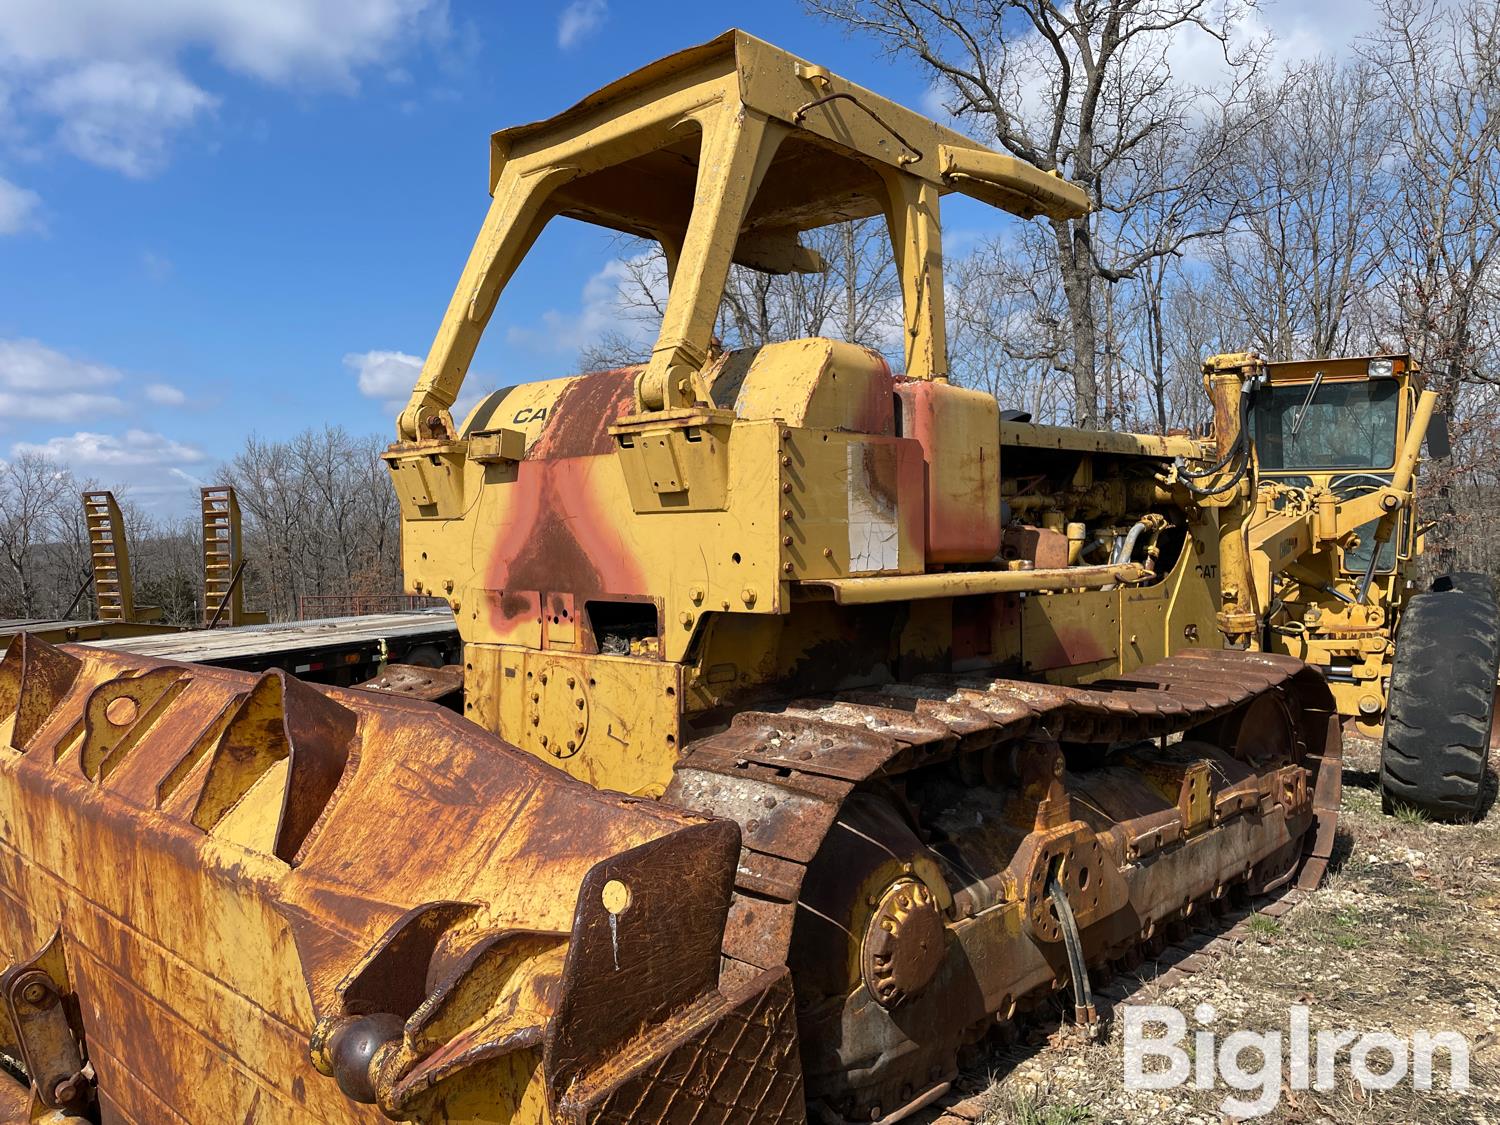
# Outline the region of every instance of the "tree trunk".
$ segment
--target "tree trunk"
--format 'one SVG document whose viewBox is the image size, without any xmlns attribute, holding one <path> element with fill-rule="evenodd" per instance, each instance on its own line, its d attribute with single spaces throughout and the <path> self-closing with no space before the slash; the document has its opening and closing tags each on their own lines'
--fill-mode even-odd
<svg viewBox="0 0 1500 1125">
<path fill-rule="evenodd" d="M 1084 429 L 1097 429 L 1099 424 L 1099 401 L 1097 375 L 1097 331 L 1094 319 L 1093 298 L 1095 275 L 1088 246 L 1088 232 L 1083 224 L 1054 220 L 1053 225 L 1058 245 L 1058 263 L 1069 311 L 1070 365 L 1074 394 L 1074 421 Z"/>
</svg>

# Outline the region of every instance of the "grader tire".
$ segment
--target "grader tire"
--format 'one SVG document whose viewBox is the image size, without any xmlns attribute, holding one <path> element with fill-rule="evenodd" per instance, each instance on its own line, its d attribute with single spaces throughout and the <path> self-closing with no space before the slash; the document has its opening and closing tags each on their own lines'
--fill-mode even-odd
<svg viewBox="0 0 1500 1125">
<path fill-rule="evenodd" d="M 1430 588 L 1435 592 L 1447 592 L 1458 591 L 1493 599 L 1495 595 L 1495 582 L 1490 574 L 1479 572 L 1455 572 L 1435 577 Z"/>
<path fill-rule="evenodd" d="M 1500 609 L 1488 588 L 1454 580 L 1447 589 L 1416 595 L 1409 604 L 1399 624 L 1382 752 L 1381 777 L 1383 804 L 1388 812 L 1403 807 L 1422 812 L 1435 821 L 1468 822 L 1480 816 L 1494 712 L 1497 670 L 1500 666 Z M 1455 580 L 1479 576 L 1456 575 Z"/>
</svg>

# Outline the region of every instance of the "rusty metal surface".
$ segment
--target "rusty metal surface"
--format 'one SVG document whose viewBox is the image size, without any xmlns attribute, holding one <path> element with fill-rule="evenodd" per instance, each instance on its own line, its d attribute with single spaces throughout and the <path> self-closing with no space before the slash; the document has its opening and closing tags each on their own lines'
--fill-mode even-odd
<svg viewBox="0 0 1500 1125">
<path fill-rule="evenodd" d="M 464 671 L 462 665 L 447 665 L 439 668 L 402 664 L 388 664 L 380 675 L 353 686 L 363 690 L 376 691 L 424 701 L 437 702 L 457 696 L 464 688 Z"/>
<path fill-rule="evenodd" d="M 45 1108 L 77 1114 L 87 1111 L 94 1101 L 93 1083 L 85 1068 L 87 1062 L 76 1001 L 69 982 L 60 932 L 55 932 L 34 956 L 11 964 L 0 976 L 0 991 L 11 1034 L 6 1040 L 13 1038 L 31 1082 L 34 1098 Z"/>
<path fill-rule="evenodd" d="M 1106 958 L 1230 885 L 1271 886 L 1325 863 L 1337 797 L 1338 731 L 1320 678 L 1294 661 L 1239 652 L 1182 657 L 1083 688 L 962 674 L 795 701 L 782 710 L 751 713 L 688 747 L 668 798 L 733 819 L 735 826 L 583 788 L 437 708 L 376 693 L 317 689 L 275 673 L 258 677 L 80 648 L 61 653 L 25 640 L 0 665 L 0 700 L 14 707 L 0 746 L 29 730 L 0 763 L 0 811 L 14 830 L 0 846 L 0 892 L 22 908 L 0 916 L 0 947 L 33 950 L 58 929 L 103 1106 L 119 1122 L 239 1120 L 257 1104 L 268 1121 L 438 1120 L 484 1101 L 498 1120 L 679 1120 L 685 1091 L 703 1093 L 728 1121 L 800 1121 L 804 1092 L 842 1115 L 887 1117 L 943 1083 L 966 1029 L 1062 986 L 1067 967 L 1040 888 L 1055 871 L 1075 905 L 1089 958 Z M 1061 746 L 1133 744 L 1127 759 L 1076 772 Z M 1294 721 L 1281 742 L 1243 730 L 1270 694 Z M 866 939 L 846 981 L 842 946 L 843 918 Z M 1197 730 L 1211 741 L 1153 745 L 1139 740 Z M 785 973 L 798 972 L 800 1032 Z M 921 816 L 930 848 L 906 824 Z M 156 1077 L 208 1074 L 190 1084 Z"/>
<path fill-rule="evenodd" d="M 1325 868 L 1336 820 L 1341 745 L 1331 699 L 1320 676 L 1296 660 L 1268 654 L 1197 650 L 1082 688 L 972 675 L 928 674 L 912 682 L 792 702 L 781 712 L 741 713 L 727 729 L 688 745 L 666 798 L 737 820 L 745 833 L 723 950 L 741 973 L 790 962 L 798 976 L 804 1061 L 810 1097 L 849 1121 L 885 1116 L 948 1078 L 964 1030 L 1064 986 L 1068 968 L 1044 891 L 1048 873 L 1059 870 L 1084 932 L 1087 957 L 1107 960 L 1201 902 L 1216 902 L 1232 887 L 1263 889 L 1295 876 L 1313 886 Z M 912 904 L 893 910 L 890 892 L 914 880 L 948 891 L 937 967 L 926 962 L 932 941 Z M 850 803 L 888 792 L 896 785 L 901 807 L 944 847 L 935 855 L 912 836 L 882 831 Z M 1114 764 L 1076 772 L 1067 768 L 1057 744 L 1133 747 Z M 855 980 L 828 973 L 850 922 L 859 934 Z M 1286 735 L 1280 739 L 1259 731 L 1275 715 L 1286 715 Z M 873 1015 L 882 1003 L 897 1010 L 883 1020 Z"/>
<path fill-rule="evenodd" d="M 32 1119 L 31 1111 L 33 1100 L 31 1089 L 5 1073 L 0 1073 L 0 1125 L 31 1125 Z"/>
<path fill-rule="evenodd" d="M 55 932 L 109 1121 L 378 1122 L 387 1110 L 427 1121 L 476 1112 L 491 1120 L 543 1121 L 580 1081 L 608 1097 L 610 1081 L 655 1057 L 637 1051 L 639 1033 L 697 1009 L 706 1038 L 737 1010 L 717 989 L 722 929 L 738 843 L 734 826 L 600 792 L 569 780 L 438 707 L 366 692 L 315 688 L 285 677 L 167 664 L 98 649 L 51 650 L 29 638 L 12 647 L 0 669 L 0 821 L 7 826 L 0 843 L 0 951 L 38 950 Z M 766 1036 L 795 1043 L 791 1024 L 771 1022 Z"/>
<path fill-rule="evenodd" d="M 627 1075 L 613 1078 L 605 1090 L 584 1084 L 562 1103 L 558 1120 L 566 1125 L 649 1125 L 656 1122 L 711 1121 L 728 1125 L 796 1125 L 805 1120 L 800 1064 L 794 1030 L 793 992 L 789 973 L 783 968 L 755 976 L 749 985 L 703 1011 L 692 1010 L 657 1033 L 654 1058 Z"/>
<path fill-rule="evenodd" d="M 1170 937 L 1164 933 L 1142 941 L 1124 957 L 1090 975 L 1095 979 L 1094 995 L 1104 1019 L 1111 1020 L 1127 1007 L 1158 1003 L 1162 991 L 1177 985 L 1206 969 L 1213 969 L 1254 938 L 1253 922 L 1257 917 L 1272 920 L 1283 918 L 1306 898 L 1306 891 L 1293 888 L 1266 894 L 1249 903 L 1214 900 L 1194 926 L 1183 924 L 1173 927 Z M 990 1119 L 993 1101 L 989 1094 L 953 1094 L 939 1087 L 939 1092 L 923 1103 L 928 1111 L 911 1118 L 916 1125 L 976 1125 Z M 1027 1019 L 1022 1015 L 1005 1027 L 1006 1035 L 1024 1034 L 1024 1030 L 1016 1025 Z M 1038 1012 L 1033 1025 L 1040 1029 L 1049 1027 L 1047 1012 Z M 1204 933 L 1204 927 L 1211 927 L 1215 933 Z M 901 1120 L 906 1114 L 888 1119 Z"/>
<path fill-rule="evenodd" d="M 21 639 L 11 646 L 17 653 L 17 658 L 0 661 L 0 712 L 15 715 L 9 742 L 12 748 L 24 752 L 39 729 L 72 686 L 81 666 L 81 661 L 50 645 L 30 643 L 28 634 L 22 634 Z M 28 688 L 23 695 L 22 684 Z"/>
</svg>

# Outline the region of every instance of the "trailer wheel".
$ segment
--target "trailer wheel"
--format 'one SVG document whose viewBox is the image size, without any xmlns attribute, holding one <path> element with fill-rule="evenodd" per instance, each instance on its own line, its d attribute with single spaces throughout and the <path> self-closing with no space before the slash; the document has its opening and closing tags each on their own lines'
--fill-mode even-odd
<svg viewBox="0 0 1500 1125">
<path fill-rule="evenodd" d="M 1500 666 L 1500 611 L 1484 577 L 1485 588 L 1452 580 L 1447 589 L 1420 594 L 1410 600 L 1399 624 L 1382 750 L 1381 777 L 1383 803 L 1388 812 L 1403 805 L 1441 821 L 1472 821 L 1480 815 L 1494 711 L 1497 670 Z M 1453 580 L 1484 576 L 1454 575 Z"/>
</svg>

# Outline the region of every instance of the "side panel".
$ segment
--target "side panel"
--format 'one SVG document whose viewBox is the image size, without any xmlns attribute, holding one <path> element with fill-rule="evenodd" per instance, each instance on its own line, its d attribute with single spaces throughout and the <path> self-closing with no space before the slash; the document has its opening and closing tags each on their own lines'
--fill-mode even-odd
<svg viewBox="0 0 1500 1125">
<path fill-rule="evenodd" d="M 679 745 L 678 702 L 682 689 L 682 666 L 647 658 L 536 651 L 522 647 L 473 644 L 466 647 L 467 717 L 534 756 L 595 787 L 642 796 L 660 796 L 671 776 Z"/>
<path fill-rule="evenodd" d="M 910 382 L 897 387 L 903 418 L 903 432 L 921 445 L 926 463 L 927 560 L 932 563 L 985 563 L 999 555 L 1001 543 L 999 404 L 992 395 L 937 382 Z"/>
</svg>

